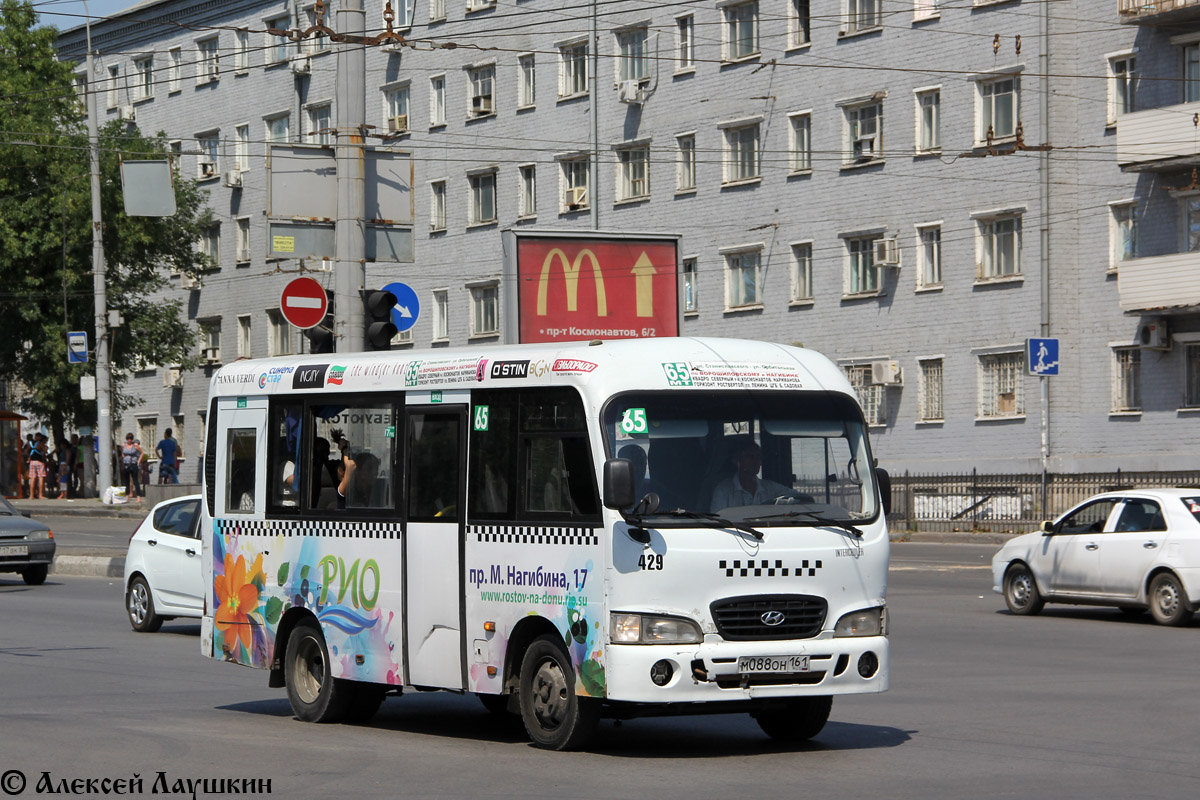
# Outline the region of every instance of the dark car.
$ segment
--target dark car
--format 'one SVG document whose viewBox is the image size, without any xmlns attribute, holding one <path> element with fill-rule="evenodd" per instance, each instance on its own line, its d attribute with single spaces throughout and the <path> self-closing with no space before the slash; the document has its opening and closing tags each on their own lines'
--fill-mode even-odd
<svg viewBox="0 0 1200 800">
<path fill-rule="evenodd" d="M 39 585 L 45 581 L 54 556 L 56 546 L 52 533 L 44 523 L 26 517 L 6 500 L 0 496 L 0 573 L 16 572 L 21 574 L 26 584 Z"/>
</svg>

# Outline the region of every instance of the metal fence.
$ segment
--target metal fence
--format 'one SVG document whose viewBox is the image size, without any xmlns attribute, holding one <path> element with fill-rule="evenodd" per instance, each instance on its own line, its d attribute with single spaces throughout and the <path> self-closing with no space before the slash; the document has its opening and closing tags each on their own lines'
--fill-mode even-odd
<svg viewBox="0 0 1200 800">
<path fill-rule="evenodd" d="M 1200 0 L 1118 0 L 1118 13 L 1123 16 L 1137 16 L 1163 13 L 1177 9 L 1190 7 L 1200 4 Z"/>
<path fill-rule="evenodd" d="M 1055 517 L 1090 496 L 1098 493 L 1137 487 L 1200 486 L 1200 471 L 1172 472 L 1118 472 L 1104 473 L 1048 474 L 996 474 L 916 475 L 909 473 L 892 476 L 892 509 L 888 519 L 891 530 L 930 531 L 1024 531 L 1034 529 L 1041 520 Z"/>
</svg>

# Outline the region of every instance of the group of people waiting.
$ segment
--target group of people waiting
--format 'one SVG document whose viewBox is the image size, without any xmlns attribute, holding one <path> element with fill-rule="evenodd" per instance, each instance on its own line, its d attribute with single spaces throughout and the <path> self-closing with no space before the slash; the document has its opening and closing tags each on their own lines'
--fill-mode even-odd
<svg viewBox="0 0 1200 800">
<path fill-rule="evenodd" d="M 149 458 L 150 457 L 133 433 L 126 433 L 124 444 L 118 448 L 115 455 L 120 466 L 121 483 L 126 489 L 126 497 L 132 502 L 140 502 L 144 494 L 144 486 L 151 481 Z M 172 429 L 166 428 L 164 434 L 164 438 L 156 445 L 155 454 L 159 460 L 159 484 L 178 483 L 178 470 L 181 447 L 172 435 Z"/>
<path fill-rule="evenodd" d="M 27 466 L 27 482 L 22 495 L 30 499 L 66 499 L 78 496 L 82 482 L 83 464 L 80 450 L 78 434 L 72 435 L 71 440 L 61 440 L 52 451 L 47 434 L 40 433 L 28 434 L 22 448 L 23 461 Z"/>
</svg>

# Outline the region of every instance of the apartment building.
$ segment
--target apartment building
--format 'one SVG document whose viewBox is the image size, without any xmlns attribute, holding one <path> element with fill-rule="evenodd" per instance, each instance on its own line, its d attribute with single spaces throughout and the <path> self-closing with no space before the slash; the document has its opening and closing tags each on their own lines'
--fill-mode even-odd
<svg viewBox="0 0 1200 800">
<path fill-rule="evenodd" d="M 418 290 L 422 316 L 394 349 L 498 342 L 504 323 L 503 230 L 636 230 L 679 234 L 684 333 L 801 343 L 835 358 L 861 393 L 880 463 L 897 471 L 1057 472 L 1193 468 L 1188 435 L 1200 413 L 1200 184 L 1191 172 L 1200 150 L 1200 2 L 958 0 L 733 0 L 680 2 L 503 0 L 400 0 L 393 23 L 409 45 L 370 47 L 366 55 L 366 116 L 378 143 L 411 150 L 414 164 L 414 262 L 367 264 L 368 288 L 402 280 Z M 210 362 L 300 352 L 308 343 L 279 314 L 279 292 L 301 264 L 267 257 L 265 153 L 269 142 L 332 143 L 338 96 L 334 47 L 325 38 L 292 42 L 265 29 L 310 27 L 321 10 L 313 2 L 153 0 L 92 26 L 102 114 L 172 139 L 182 174 L 203 182 L 220 222 L 204 240 L 221 269 L 196 286 L 174 277 Z M 123 422 L 146 442 L 172 426 L 190 456 L 202 449 L 207 368 L 186 375 L 163 365 L 130 382 L 143 401 Z M 1044 336 L 1059 339 L 1059 373 L 1045 379 L 1027 373 L 1026 339 Z M 83 63 L 84 31 L 78 27 L 60 35 L 60 57 Z M 383 2 L 366 0 L 369 33 L 384 29 Z M 333 286 L 327 263 L 305 263 L 323 283 Z M 330 2 L 325 23 L 336 28 L 336 2 Z"/>
</svg>

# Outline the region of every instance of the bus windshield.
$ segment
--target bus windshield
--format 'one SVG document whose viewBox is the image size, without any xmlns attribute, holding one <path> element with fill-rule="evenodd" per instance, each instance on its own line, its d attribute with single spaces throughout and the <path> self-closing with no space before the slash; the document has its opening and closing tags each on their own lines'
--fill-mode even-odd
<svg viewBox="0 0 1200 800">
<path fill-rule="evenodd" d="M 621 394 L 607 403 L 602 416 L 608 457 L 625 458 L 634 464 L 636 498 L 652 493 L 659 497 L 658 509 L 650 514 L 658 525 L 673 516 L 688 525 L 686 514 L 714 514 L 727 520 L 752 522 L 753 526 L 819 524 L 820 519 L 854 522 L 874 518 L 878 512 L 877 492 L 864 422 L 855 401 L 841 394 L 821 392 L 657 392 Z"/>
</svg>

